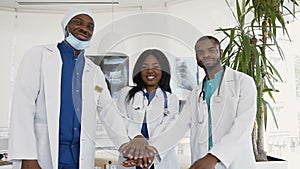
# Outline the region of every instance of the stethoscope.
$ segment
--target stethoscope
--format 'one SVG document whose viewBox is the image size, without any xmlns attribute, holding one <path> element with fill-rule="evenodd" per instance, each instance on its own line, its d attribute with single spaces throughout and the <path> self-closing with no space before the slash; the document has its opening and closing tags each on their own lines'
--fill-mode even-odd
<svg viewBox="0 0 300 169">
<path fill-rule="evenodd" d="M 161 88 L 162 92 L 163 92 L 164 100 L 164 108 L 163 113 L 164 117 L 171 115 L 170 114 L 170 112 L 168 110 L 168 101 L 167 94 L 165 90 Z M 146 95 L 146 93 L 143 89 L 142 91 L 144 96 Z"/>
<path fill-rule="evenodd" d="M 165 90 L 161 88 L 162 91 L 164 96 L 164 109 L 163 113 L 164 117 L 171 115 L 170 114 L 170 112 L 168 110 L 168 101 L 167 94 Z"/>
<path fill-rule="evenodd" d="M 223 71 L 220 82 L 219 81 L 219 86 L 217 91 L 217 95 L 213 97 L 213 101 L 216 103 L 220 103 L 222 101 L 222 97 L 220 95 L 220 90 L 222 82 L 224 77 L 226 66 L 223 66 Z M 205 106 L 206 104 L 205 93 L 204 86 L 207 76 L 205 76 L 202 82 L 201 92 L 199 93 L 198 100 L 198 104 L 197 109 L 200 109 L 200 105 L 201 95 L 202 97 L 202 102 L 203 102 Z M 205 112 L 202 114 L 202 118 L 201 119 L 199 114 L 198 114 L 199 118 L 198 116 L 198 123 L 203 124 L 204 122 L 205 117 L 204 117 L 206 113 L 207 109 L 207 105 L 204 109 Z M 199 111 L 197 112 L 199 113 Z"/>
</svg>

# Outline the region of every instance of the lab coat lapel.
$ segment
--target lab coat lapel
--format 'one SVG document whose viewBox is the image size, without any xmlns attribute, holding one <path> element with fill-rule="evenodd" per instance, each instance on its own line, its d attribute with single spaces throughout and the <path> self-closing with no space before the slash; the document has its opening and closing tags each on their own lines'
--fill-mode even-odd
<svg viewBox="0 0 300 169">
<path fill-rule="evenodd" d="M 235 91 L 236 89 L 232 86 L 232 82 L 233 83 L 235 79 L 234 80 L 234 75 L 232 69 L 231 69 L 227 67 L 224 75 L 224 78 L 220 93 L 221 93 L 223 97 L 224 95 L 224 102 L 227 98 L 225 97 L 231 96 L 231 97 L 235 95 L 234 93 L 236 93 Z M 222 90 L 222 94 L 221 92 Z"/>
<path fill-rule="evenodd" d="M 164 95 L 161 88 L 157 88 L 156 91 L 154 98 L 152 100 L 147 108 L 147 120 L 149 124 L 153 123 L 154 124 L 158 122 L 160 122 L 159 117 L 163 114 L 164 108 Z M 148 129 L 150 126 L 152 125 L 148 125 Z M 159 124 L 160 123 L 156 124 L 159 125 Z M 154 126 L 156 126 L 155 124 Z"/>
<path fill-rule="evenodd" d="M 47 118 L 48 128 L 50 142 L 50 146 L 53 168 L 56 164 L 57 166 L 58 154 L 58 144 L 59 122 L 60 102 L 61 80 L 61 75 L 62 63 L 61 59 L 60 54 L 56 46 L 52 46 L 54 47 L 49 47 L 43 54 L 42 69 L 43 67 L 42 77 L 40 77 L 44 80 L 45 100 Z"/>
<path fill-rule="evenodd" d="M 85 117 L 85 113 L 87 109 L 91 109 L 95 107 L 92 107 L 93 100 L 89 100 L 92 98 L 95 98 L 90 96 L 93 96 L 93 92 L 95 88 L 95 80 L 94 78 L 95 74 L 95 70 L 93 69 L 93 65 L 86 59 L 89 59 L 85 57 L 85 64 L 83 72 L 82 83 L 82 101 L 83 99 L 82 116 L 80 117 Z M 82 122 L 83 124 L 83 121 Z"/>
<path fill-rule="evenodd" d="M 219 95 L 218 94 L 218 90 L 217 88 L 213 95 L 211 99 L 211 104 L 217 106 L 212 106 L 211 109 L 213 109 L 213 113 L 212 114 L 213 118 L 211 118 L 216 120 L 212 122 L 214 123 L 218 123 L 218 119 L 219 121 L 223 115 L 224 111 L 226 108 L 225 101 L 227 96 L 231 89 L 227 88 L 231 85 L 228 84 L 231 83 L 233 80 L 232 71 L 227 67 L 224 72 L 224 76 L 221 85 L 220 92 L 219 96 L 221 97 L 221 101 L 218 103 L 214 100 L 215 96 Z M 217 105 L 218 104 L 220 105 Z"/>
</svg>

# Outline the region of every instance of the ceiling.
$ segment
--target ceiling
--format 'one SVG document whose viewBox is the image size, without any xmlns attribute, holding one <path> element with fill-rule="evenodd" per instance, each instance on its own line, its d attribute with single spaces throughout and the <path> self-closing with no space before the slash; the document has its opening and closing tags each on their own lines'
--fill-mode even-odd
<svg viewBox="0 0 300 169">
<path fill-rule="evenodd" d="M 23 10 L 35 10 L 60 11 L 64 11 L 72 6 L 84 6 L 89 8 L 92 10 L 111 10 L 112 8 L 116 9 L 131 8 L 141 8 L 160 7 L 164 7 L 175 3 L 179 3 L 187 1 L 188 0 L 87 0 L 32 0 L 0 0 L 0 8 L 7 9 L 11 9 L 20 11 Z"/>
<path fill-rule="evenodd" d="M 184 3 L 185 2 L 193 0 L 0 0 L 0 9 L 23 11 L 28 11 L 51 12 L 64 12 L 72 6 L 83 6 L 88 8 L 94 11 L 105 11 L 115 9 L 113 10 L 126 9 L 135 8 L 139 9 L 156 8 L 162 8 L 176 4 Z M 290 0 L 286 0 L 285 2 L 287 6 L 291 9 L 291 4 Z M 295 9 L 296 13 L 300 11 L 300 6 L 297 6 Z M 214 1 L 205 1 L 205 3 L 211 3 Z M 233 2 L 236 0 L 229 0 L 229 2 Z M 300 4 L 300 0 L 296 0 L 299 4 Z"/>
</svg>

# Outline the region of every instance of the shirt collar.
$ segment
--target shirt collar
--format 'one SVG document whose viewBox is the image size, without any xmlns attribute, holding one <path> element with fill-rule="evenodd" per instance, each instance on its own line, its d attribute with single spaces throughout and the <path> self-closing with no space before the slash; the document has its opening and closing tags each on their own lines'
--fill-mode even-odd
<svg viewBox="0 0 300 169">
<path fill-rule="evenodd" d="M 72 55 L 76 57 L 80 57 L 84 56 L 84 54 L 85 50 L 81 50 L 80 54 L 77 56 L 75 56 L 75 53 L 73 48 L 64 40 L 65 41 L 63 41 L 59 43 L 58 44 L 58 48 L 61 50 L 66 52 L 67 53 L 71 53 L 74 54 Z"/>
<path fill-rule="evenodd" d="M 221 79 L 222 75 L 223 75 L 224 69 L 221 69 L 221 70 L 216 73 L 215 72 L 214 79 L 211 79 L 209 80 L 206 75 L 205 80 L 206 81 L 219 81 L 217 80 Z"/>
</svg>

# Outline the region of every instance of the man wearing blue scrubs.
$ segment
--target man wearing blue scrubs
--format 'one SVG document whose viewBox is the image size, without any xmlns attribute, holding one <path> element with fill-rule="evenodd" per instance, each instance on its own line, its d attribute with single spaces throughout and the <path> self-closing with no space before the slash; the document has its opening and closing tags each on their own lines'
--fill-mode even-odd
<svg viewBox="0 0 300 169">
<path fill-rule="evenodd" d="M 90 41 L 94 31 L 95 23 L 94 18 L 89 10 L 85 9 L 72 9 L 65 16 L 62 21 L 62 26 L 65 37 L 63 41 L 57 44 L 51 45 L 43 45 L 32 48 L 24 57 L 20 65 L 15 84 L 12 105 L 10 126 L 9 149 L 9 157 L 13 163 L 14 169 L 90 169 L 94 168 L 96 123 L 96 116 L 99 115 L 108 134 L 117 148 L 129 141 L 125 129 L 123 121 L 118 112 L 109 93 L 104 75 L 100 68 L 84 56 L 85 49 L 89 46 Z M 146 140 L 142 138 L 135 142 L 136 139 L 132 138 L 133 145 L 147 145 Z"/>
</svg>

